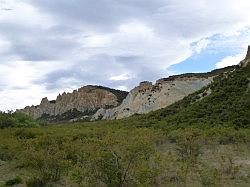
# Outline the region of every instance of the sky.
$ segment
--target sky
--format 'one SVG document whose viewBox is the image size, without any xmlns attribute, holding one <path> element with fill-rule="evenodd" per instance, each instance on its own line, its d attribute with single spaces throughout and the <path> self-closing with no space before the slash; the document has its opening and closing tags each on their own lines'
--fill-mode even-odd
<svg viewBox="0 0 250 187">
<path fill-rule="evenodd" d="M 189 72 L 205 72 L 239 63 L 245 56 L 247 47 L 250 43 L 250 0 L 191 0 L 187 1 L 179 0 L 0 0 L 0 110 L 13 110 L 30 105 L 38 105 L 43 97 L 47 97 L 52 100 L 60 93 L 71 91 L 85 85 L 100 85 L 123 90 L 129 90 L 136 86 L 142 81 L 146 80 L 154 82 L 158 79 L 171 75 Z"/>
</svg>

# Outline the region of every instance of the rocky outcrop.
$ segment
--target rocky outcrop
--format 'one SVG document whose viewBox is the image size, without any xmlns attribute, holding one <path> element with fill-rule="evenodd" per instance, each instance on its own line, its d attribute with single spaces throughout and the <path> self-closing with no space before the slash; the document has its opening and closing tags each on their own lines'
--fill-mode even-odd
<svg viewBox="0 0 250 187">
<path fill-rule="evenodd" d="M 247 54 L 245 59 L 246 59 L 250 60 L 250 46 L 248 46 L 248 49 Z"/>
<path fill-rule="evenodd" d="M 127 94 L 127 92 L 112 89 L 98 86 L 86 86 L 76 90 L 71 93 L 67 93 L 59 94 L 55 101 L 50 101 L 46 98 L 43 98 L 39 106 L 29 106 L 19 111 L 31 116 L 35 118 L 38 118 L 45 114 L 52 116 L 55 116 L 63 114 L 71 110 L 75 109 L 78 111 L 83 112 L 88 111 L 92 111 L 96 110 L 100 108 L 110 108 L 118 106 L 123 98 L 124 99 Z"/>
<path fill-rule="evenodd" d="M 131 116 L 135 114 L 141 114 L 160 109 L 168 106 L 176 102 L 206 86 L 212 82 L 214 77 L 220 74 L 227 76 L 227 72 L 233 72 L 236 68 L 248 66 L 250 61 L 250 46 L 248 46 L 248 51 L 246 57 L 239 65 L 226 67 L 225 68 L 217 69 L 207 73 L 191 73 L 173 76 L 157 80 L 155 84 L 147 81 L 141 82 L 140 85 L 131 90 L 129 93 L 100 86 L 86 86 L 74 91 L 71 93 L 64 93 L 58 96 L 55 101 L 50 101 L 46 98 L 43 98 L 40 105 L 27 107 L 18 111 L 29 115 L 35 118 L 38 118 L 46 114 L 53 116 L 64 114 L 72 110 L 82 112 L 80 118 L 69 118 L 72 120 L 91 118 L 92 120 L 101 119 L 119 119 Z M 212 92 L 211 90 L 207 90 L 199 96 L 201 99 Z M 67 115 L 71 116 L 71 112 Z"/>
<path fill-rule="evenodd" d="M 239 66 L 241 67 L 245 67 L 248 66 L 249 62 L 250 64 L 250 46 L 248 46 L 248 49 L 247 54 L 244 60 L 240 62 Z"/>
<path fill-rule="evenodd" d="M 99 109 L 95 114 L 91 120 L 102 119 L 118 119 L 128 117 L 135 114 L 141 114 L 160 109 L 168 106 L 182 99 L 186 96 L 193 93 L 206 86 L 212 82 L 214 77 L 218 75 L 223 74 L 227 77 L 227 72 L 233 72 L 236 68 L 241 67 L 245 67 L 249 65 L 250 59 L 250 46 L 248 46 L 248 51 L 245 59 L 238 65 L 225 67 L 226 68 L 217 69 L 207 73 L 189 73 L 180 75 L 172 76 L 158 80 L 154 85 L 150 82 L 145 81 L 145 82 L 140 83 L 140 85 L 131 90 L 121 105 L 112 109 Z M 212 90 L 208 89 L 202 94 L 200 98 L 210 94 Z"/>
<path fill-rule="evenodd" d="M 173 76 L 168 78 L 164 78 L 159 80 L 154 84 L 150 82 L 145 81 L 140 83 L 140 85 L 131 90 L 124 101 L 123 101 L 121 105 L 115 108 L 111 109 L 99 109 L 93 117 L 92 120 L 99 119 L 119 119 L 131 116 L 130 115 L 147 113 L 170 105 L 182 99 L 186 96 L 194 92 L 211 83 L 213 79 L 213 76 L 209 77 L 198 74 L 195 77 L 195 74 L 188 74 L 188 76 L 183 75 Z"/>
</svg>

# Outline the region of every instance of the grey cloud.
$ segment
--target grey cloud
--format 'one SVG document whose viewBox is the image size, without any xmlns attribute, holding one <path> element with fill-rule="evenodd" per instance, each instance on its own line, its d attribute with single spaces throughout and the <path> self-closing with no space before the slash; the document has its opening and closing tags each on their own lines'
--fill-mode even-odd
<svg viewBox="0 0 250 187">
<path fill-rule="evenodd" d="M 115 56 L 115 58 L 117 61 L 124 62 L 132 62 L 138 60 L 139 60 L 140 57 L 138 56 L 133 55 L 131 56 Z"/>
<path fill-rule="evenodd" d="M 65 29 L 66 33 L 64 36 L 64 30 L 61 31 L 61 36 L 57 34 L 59 28 L 55 28 L 44 30 L 34 27 L 28 27 L 18 24 L 4 23 L 0 23 L 0 33 L 4 35 L 11 43 L 11 48 L 8 55 L 16 55 L 20 56 L 24 60 L 32 61 L 36 61 L 57 60 L 63 58 L 65 55 L 70 53 L 74 49 L 79 47 L 78 41 L 73 41 L 69 39 L 63 37 L 70 31 Z"/>
<path fill-rule="evenodd" d="M 48 90 L 52 90 L 63 89 L 63 87 L 70 87 L 73 85 L 78 87 L 89 84 L 96 85 L 101 85 L 110 87 L 117 88 L 121 86 L 125 86 L 130 89 L 140 82 L 146 80 L 155 80 L 160 77 L 169 75 L 163 71 L 157 73 L 154 69 L 150 69 L 141 65 L 141 62 L 133 61 L 139 57 L 119 57 L 118 59 L 111 56 L 102 54 L 103 55 L 95 56 L 86 61 L 79 62 L 75 62 L 70 68 L 57 70 L 49 73 L 42 79 L 34 81 L 33 83 L 38 85 L 43 84 Z M 108 79 L 112 76 L 122 74 L 125 72 L 136 74 L 127 80 L 118 80 L 116 81 Z M 62 80 L 66 82 L 62 85 Z"/>
<path fill-rule="evenodd" d="M 54 16 L 57 21 L 62 23 L 66 23 L 74 27 L 77 25 L 81 25 L 83 29 L 101 32 L 111 32 L 117 29 L 120 24 L 125 23 L 134 19 L 139 20 L 148 24 L 156 30 L 154 31 L 163 34 L 161 35 L 177 36 L 185 38 L 197 38 L 205 35 L 210 36 L 216 32 L 220 32 L 224 29 L 230 30 L 232 28 L 232 23 L 238 23 L 243 21 L 242 14 L 230 7 L 225 6 L 225 1 L 218 2 L 217 0 L 203 1 L 195 0 L 191 1 L 175 0 L 123 0 L 119 1 L 115 0 L 69 0 L 35 0 L 26 0 L 30 3 L 37 7 L 42 12 L 48 13 Z M 219 7 L 214 8 L 217 4 Z"/>
<path fill-rule="evenodd" d="M 64 0 L 38 0 L 34 1 L 28 1 L 37 7 L 41 11 L 47 12 L 55 17 L 56 20 L 64 22 L 68 22 L 70 24 L 74 24 L 79 23 L 84 24 L 91 29 L 101 29 L 102 31 L 106 30 L 109 31 L 116 28 L 120 24 L 125 21 L 132 19 L 138 18 L 139 19 L 143 18 L 150 17 L 150 14 L 154 13 L 162 6 L 166 4 L 166 1 L 160 0 L 126 0 L 122 1 L 110 0 L 100 0 L 96 1 L 92 0 L 83 0 L 85 1 L 77 0 L 70 0 L 72 1 Z"/>
</svg>

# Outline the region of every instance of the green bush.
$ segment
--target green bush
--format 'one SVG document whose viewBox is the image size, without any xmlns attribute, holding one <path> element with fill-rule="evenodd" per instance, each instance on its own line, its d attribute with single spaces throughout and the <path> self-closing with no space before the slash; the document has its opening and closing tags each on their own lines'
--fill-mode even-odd
<svg viewBox="0 0 250 187">
<path fill-rule="evenodd" d="M 7 186 L 11 186 L 19 184 L 23 183 L 22 182 L 22 181 L 21 177 L 17 176 L 16 177 L 7 181 L 6 181 L 5 185 Z"/>
<path fill-rule="evenodd" d="M 21 128 L 23 129 L 19 129 L 15 132 L 15 136 L 18 138 L 23 139 L 32 139 L 36 138 L 37 135 L 35 133 L 28 129 L 25 129 Z"/>
<path fill-rule="evenodd" d="M 38 122 L 30 117 L 22 113 L 18 113 L 18 112 L 13 113 L 9 112 L 10 113 L 0 112 L 0 129 L 12 127 L 34 127 L 38 126 Z"/>
<path fill-rule="evenodd" d="M 220 180 L 220 174 L 218 170 L 219 169 L 214 168 L 210 166 L 204 165 L 199 172 L 200 180 L 201 180 L 201 184 L 204 186 L 214 186 L 218 185 L 218 184 Z"/>
<path fill-rule="evenodd" d="M 29 179 L 26 181 L 26 183 L 27 187 L 42 187 L 46 186 L 47 182 L 46 180 L 40 178 L 34 177 Z"/>
</svg>

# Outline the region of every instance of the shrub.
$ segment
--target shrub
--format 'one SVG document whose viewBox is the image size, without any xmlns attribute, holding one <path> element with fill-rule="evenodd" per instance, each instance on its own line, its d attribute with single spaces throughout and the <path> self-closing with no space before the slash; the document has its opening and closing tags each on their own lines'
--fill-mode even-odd
<svg viewBox="0 0 250 187">
<path fill-rule="evenodd" d="M 34 177 L 26 181 L 26 183 L 27 187 L 41 187 L 46 186 L 47 183 L 48 182 L 42 179 L 37 177 Z"/>
<path fill-rule="evenodd" d="M 6 113 L 0 112 L 0 128 L 14 127 L 17 123 L 17 121 L 10 113 Z"/>
<path fill-rule="evenodd" d="M 16 176 L 16 177 L 7 181 L 6 181 L 5 185 L 7 186 L 11 186 L 22 183 L 22 179 L 18 176 Z"/>
<path fill-rule="evenodd" d="M 26 115 L 22 113 L 14 113 L 8 112 L 10 113 L 0 112 L 0 129 L 12 127 L 34 127 L 38 126 L 38 125 L 37 121 Z"/>
<path fill-rule="evenodd" d="M 36 134 L 29 129 L 19 129 L 15 132 L 15 136 L 21 139 L 32 139 L 36 138 Z"/>
<path fill-rule="evenodd" d="M 220 174 L 218 170 L 219 169 L 213 168 L 214 167 L 204 165 L 199 172 L 200 179 L 203 186 L 215 186 L 217 183 L 217 186 L 220 179 Z"/>
</svg>

